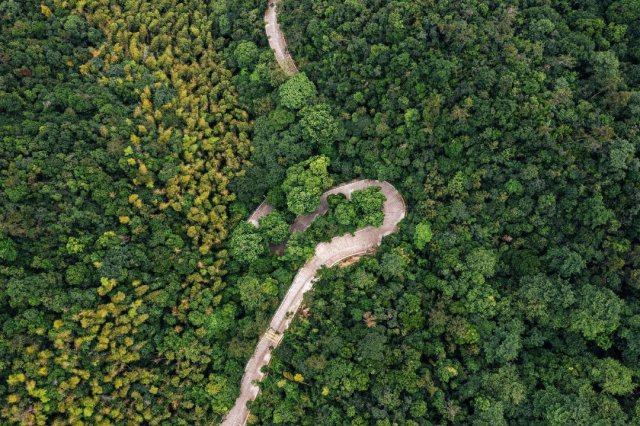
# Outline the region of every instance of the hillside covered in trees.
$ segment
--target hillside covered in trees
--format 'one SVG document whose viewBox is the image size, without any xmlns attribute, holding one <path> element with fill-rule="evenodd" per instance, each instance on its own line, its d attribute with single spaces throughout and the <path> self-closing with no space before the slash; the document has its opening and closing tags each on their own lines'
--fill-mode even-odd
<svg viewBox="0 0 640 426">
<path fill-rule="evenodd" d="M 278 17 L 299 72 L 288 78 L 276 64 L 263 28 L 267 0 L 199 1 L 6 0 L 0 8 L 0 424 L 31 425 L 201 425 L 219 423 L 237 398 L 244 367 L 298 269 L 312 256 L 315 244 L 369 225 L 381 224 L 382 193 L 362 190 L 350 200 L 331 196 L 329 212 L 303 232 L 288 232 L 294 217 L 315 210 L 321 193 L 334 184 L 362 178 L 390 181 L 405 197 L 408 212 L 397 233 L 385 238 L 377 253 L 352 264 L 323 270 L 270 364 L 260 395 L 251 405 L 250 424 L 317 425 L 624 425 L 640 423 L 640 5 L 636 0 L 511 0 L 507 1 L 391 0 L 280 0 Z M 275 208 L 257 227 L 246 222 L 249 213 L 265 199 Z"/>
<path fill-rule="evenodd" d="M 239 101 L 220 52 L 224 41 L 215 36 L 224 11 L 217 11 L 199 1 L 189 1 L 119 2 L 3 2 L 0 8 L 0 131 L 3 137 L 0 155 L 0 372 L 1 424 L 137 424 L 150 423 L 201 424 L 225 413 L 236 391 L 234 384 L 241 377 L 241 362 L 229 364 L 228 340 L 233 333 L 233 318 L 216 319 L 213 312 L 226 313 L 234 306 L 222 300 L 225 252 L 219 247 L 231 227 L 229 183 L 249 155 L 251 120 Z"/>
</svg>

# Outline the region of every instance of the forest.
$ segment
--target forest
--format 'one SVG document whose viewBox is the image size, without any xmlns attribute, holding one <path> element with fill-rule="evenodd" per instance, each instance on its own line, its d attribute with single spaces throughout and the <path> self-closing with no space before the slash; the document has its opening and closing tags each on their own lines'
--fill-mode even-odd
<svg viewBox="0 0 640 426">
<path fill-rule="evenodd" d="M 0 425 L 204 425 L 220 423 L 237 398 L 245 365 L 297 271 L 311 257 L 318 242 L 381 223 L 384 195 L 374 189 L 329 198 L 330 210 L 303 232 L 289 232 L 294 217 L 314 211 L 324 190 L 356 178 L 391 182 L 405 198 L 408 212 L 397 233 L 384 238 L 377 253 L 322 272 L 273 357 L 247 423 L 254 425 L 640 425 L 640 3 L 635 0 L 344 0 L 280 0 L 278 18 L 299 72 L 289 78 L 278 66 L 265 34 L 263 18 L 268 0 L 204 1 L 188 0 L 4 0 L 0 10 Z M 265 199 L 274 209 L 256 228 L 245 220 Z"/>
</svg>

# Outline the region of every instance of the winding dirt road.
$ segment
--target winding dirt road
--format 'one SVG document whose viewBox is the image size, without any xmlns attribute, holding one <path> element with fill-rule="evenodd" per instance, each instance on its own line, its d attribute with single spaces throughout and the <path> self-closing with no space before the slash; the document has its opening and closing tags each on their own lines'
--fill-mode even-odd
<svg viewBox="0 0 640 426">
<path fill-rule="evenodd" d="M 322 267 L 331 267 L 345 259 L 370 252 L 381 244 L 382 238 L 397 231 L 397 225 L 405 217 L 406 211 L 404 200 L 398 191 L 390 183 L 372 180 L 358 180 L 332 188 L 321 196 L 320 206 L 311 214 L 297 217 L 290 227 L 290 232 L 305 231 L 317 217 L 325 214 L 329 207 L 327 200 L 328 196 L 334 194 L 343 194 L 350 199 L 352 192 L 374 186 L 380 187 L 386 198 L 383 208 L 384 218 L 382 225 L 376 228 L 369 226 L 351 234 L 335 237 L 329 243 L 319 243 L 312 258 L 308 260 L 298 272 L 284 298 L 273 317 L 269 328 L 260 339 L 251 358 L 247 363 L 241 383 L 240 393 L 233 408 L 226 414 L 221 426 L 245 426 L 249 415 L 247 403 L 254 400 L 259 392 L 258 383 L 265 377 L 261 369 L 270 363 L 272 350 L 277 347 L 303 301 L 303 295 L 312 288 L 317 271 Z M 280 0 L 271 0 L 264 17 L 266 33 L 279 65 L 288 76 L 299 72 L 286 46 L 286 40 L 277 21 L 277 6 Z M 260 219 L 270 213 L 273 209 L 265 200 L 253 213 L 248 220 L 257 227 Z"/>
<path fill-rule="evenodd" d="M 329 243 L 319 243 L 316 247 L 314 256 L 299 270 L 284 298 L 273 317 L 268 330 L 260 339 L 252 356 L 246 366 L 244 375 L 242 379 L 240 395 L 237 399 L 234 406 L 224 419 L 222 426 L 244 426 L 249 414 L 247 403 L 254 400 L 259 392 L 258 382 L 263 379 L 264 373 L 260 370 L 270 362 L 272 349 L 278 346 L 283 336 L 284 331 L 288 328 L 295 314 L 301 306 L 304 293 L 311 289 L 317 272 L 323 266 L 330 267 L 349 257 L 364 254 L 379 246 L 383 237 L 396 232 L 398 223 L 405 217 L 406 209 L 402 196 L 390 183 L 372 180 L 359 180 L 335 187 L 322 195 L 320 207 L 311 214 L 298 217 L 291 226 L 291 231 L 301 231 L 309 227 L 317 217 L 326 213 L 328 209 L 327 197 L 332 194 L 343 194 L 350 199 L 352 192 L 374 186 L 380 187 L 386 198 L 383 208 L 384 218 L 382 225 L 376 228 L 369 226 L 358 231 L 354 235 L 348 234 L 333 238 Z M 262 203 L 251 216 L 249 222 L 256 224 L 260 218 L 272 211 L 268 204 Z"/>
<path fill-rule="evenodd" d="M 298 70 L 293 59 L 288 51 L 286 40 L 277 20 L 277 8 L 280 0 L 270 0 L 269 5 L 264 17 L 266 34 L 268 38 L 269 44 L 274 51 L 277 62 L 285 73 L 290 76 L 298 72 Z"/>
</svg>

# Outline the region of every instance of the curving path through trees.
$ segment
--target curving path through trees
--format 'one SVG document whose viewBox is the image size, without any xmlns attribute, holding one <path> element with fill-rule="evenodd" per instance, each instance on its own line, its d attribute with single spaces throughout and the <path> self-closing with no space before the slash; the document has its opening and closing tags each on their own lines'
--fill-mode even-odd
<svg viewBox="0 0 640 426">
<path fill-rule="evenodd" d="M 365 189 L 372 186 L 378 186 L 386 197 L 383 208 L 384 218 L 382 225 L 376 228 L 369 226 L 351 234 L 335 237 L 328 243 L 319 243 L 316 247 L 314 256 L 306 262 L 296 275 L 284 299 L 279 306 L 271 321 L 268 329 L 260 339 L 251 358 L 247 363 L 241 383 L 240 394 L 234 406 L 224 418 L 221 426 L 244 426 L 249 416 L 247 403 L 254 400 L 259 392 L 258 383 L 265 377 L 261 369 L 270 363 L 272 350 L 279 345 L 285 332 L 302 303 L 304 293 L 311 289 L 317 272 L 322 267 L 331 267 L 347 258 L 368 253 L 380 245 L 383 237 L 396 232 L 398 223 L 405 217 L 406 209 L 402 196 L 390 183 L 367 179 L 350 182 L 330 189 L 321 196 L 320 205 L 313 213 L 297 217 L 293 224 L 289 227 L 290 232 L 305 231 L 317 217 L 325 214 L 329 207 L 327 200 L 328 196 L 334 194 L 343 194 L 350 199 L 353 191 Z M 277 20 L 277 7 L 280 0 L 271 0 L 264 16 L 266 33 L 279 65 L 288 76 L 298 72 L 296 65 L 288 51 L 286 41 Z M 258 227 L 259 220 L 274 209 L 264 201 L 253 213 L 247 221 Z"/>
<path fill-rule="evenodd" d="M 277 20 L 277 8 L 280 0 L 270 0 L 268 8 L 265 13 L 264 19 L 265 23 L 265 30 L 270 46 L 274 51 L 277 62 L 285 73 L 290 76 L 298 72 L 298 70 L 293 59 L 288 51 L 286 40 Z"/>
<path fill-rule="evenodd" d="M 402 196 L 390 183 L 373 180 L 357 180 L 333 188 L 322 195 L 320 207 L 311 214 L 297 217 L 294 223 L 290 226 L 290 231 L 302 231 L 309 227 L 314 220 L 328 211 L 327 196 L 334 194 L 343 194 L 350 199 L 352 192 L 374 186 L 380 187 L 386 198 L 383 208 L 384 218 L 382 225 L 376 228 L 369 226 L 351 234 L 335 237 L 328 243 L 319 243 L 316 247 L 314 256 L 306 262 L 296 275 L 285 297 L 271 320 L 270 327 L 260 339 L 252 356 L 246 366 L 244 375 L 242 379 L 240 395 L 237 399 L 234 406 L 224 419 L 222 426 L 242 426 L 246 423 L 249 413 L 247 403 L 255 399 L 259 392 L 258 382 L 263 379 L 264 373 L 260 370 L 270 362 L 272 349 L 278 346 L 283 336 L 284 331 L 288 328 L 295 314 L 301 306 L 304 293 L 311 289 L 317 272 L 323 266 L 330 267 L 347 258 L 367 253 L 379 246 L 383 237 L 396 232 L 398 223 L 405 217 L 406 209 Z M 259 219 L 271 211 L 271 207 L 263 202 L 251 216 L 249 221 L 257 225 Z"/>
</svg>

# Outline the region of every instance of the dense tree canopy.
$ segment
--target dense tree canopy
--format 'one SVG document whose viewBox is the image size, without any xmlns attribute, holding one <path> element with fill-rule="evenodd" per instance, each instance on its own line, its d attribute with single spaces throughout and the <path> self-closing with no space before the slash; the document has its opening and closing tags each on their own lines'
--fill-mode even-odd
<svg viewBox="0 0 640 426">
<path fill-rule="evenodd" d="M 97 424 L 217 424 L 234 403 L 245 364 L 296 273 L 320 241 L 381 223 L 384 197 L 376 188 L 328 198 L 329 210 L 304 232 L 288 233 L 295 215 L 314 211 L 327 187 L 356 178 L 388 180 L 404 194 L 408 215 L 373 256 L 323 271 L 274 356 L 258 399 L 251 406 L 250 424 L 314 425 L 545 424 L 623 425 L 640 423 L 640 4 L 637 0 L 381 1 L 281 0 L 278 17 L 300 72 L 290 78 L 278 67 L 264 31 L 266 0 L 200 1 L 5 0 L 0 7 L 0 424 Z M 265 198 L 276 209 L 254 226 L 244 220 Z"/>
<path fill-rule="evenodd" d="M 232 224 L 227 207 L 234 197 L 225 186 L 248 156 L 250 120 L 241 107 L 219 53 L 224 45 L 216 36 L 218 19 L 228 12 L 214 11 L 199 2 L 154 2 L 134 1 L 118 6 L 102 2 L 7 1 L 0 6 L 0 355 L 1 424 L 159 424 L 173 418 L 185 425 L 219 419 L 233 402 L 245 357 L 226 350 L 238 304 L 221 300 L 224 254 L 220 246 Z"/>
<path fill-rule="evenodd" d="M 295 110 L 301 109 L 302 107 L 311 103 L 314 99 L 317 93 L 315 85 L 307 77 L 305 73 L 298 73 L 281 85 L 279 89 L 279 94 L 281 103 L 284 107 Z"/>
<path fill-rule="evenodd" d="M 397 1 L 332 2 L 284 0 L 279 17 L 296 65 L 317 86 L 317 97 L 286 118 L 273 116 L 256 126 L 253 174 L 267 174 L 275 146 L 283 168 L 276 181 L 283 182 L 286 168 L 315 154 L 328 154 L 336 183 L 360 176 L 391 180 L 407 199 L 409 214 L 397 236 L 387 237 L 375 260 L 363 261 L 349 268 L 327 271 L 307 299 L 308 314 L 296 321 L 277 353 L 260 397 L 251 407 L 255 424 L 439 424 L 447 421 L 477 424 L 631 424 L 640 420 L 638 395 L 639 335 L 640 171 L 638 122 L 640 115 L 640 22 L 636 2 L 618 1 L 501 2 Z M 352 206 L 336 201 L 334 231 L 357 216 Z M 239 198 L 257 200 L 252 191 L 237 187 Z M 292 379 L 296 373 L 304 377 L 303 384 Z M 258 84 L 244 87 L 259 93 Z M 269 126 L 268 139 L 260 133 Z"/>
<path fill-rule="evenodd" d="M 332 185 L 333 181 L 328 174 L 329 158 L 325 156 L 316 156 L 308 159 L 301 163 L 292 166 L 288 169 L 286 178 L 282 184 L 282 188 L 286 195 L 287 205 L 289 210 L 297 215 L 301 215 L 311 213 L 319 207 L 321 194 Z"/>
</svg>

